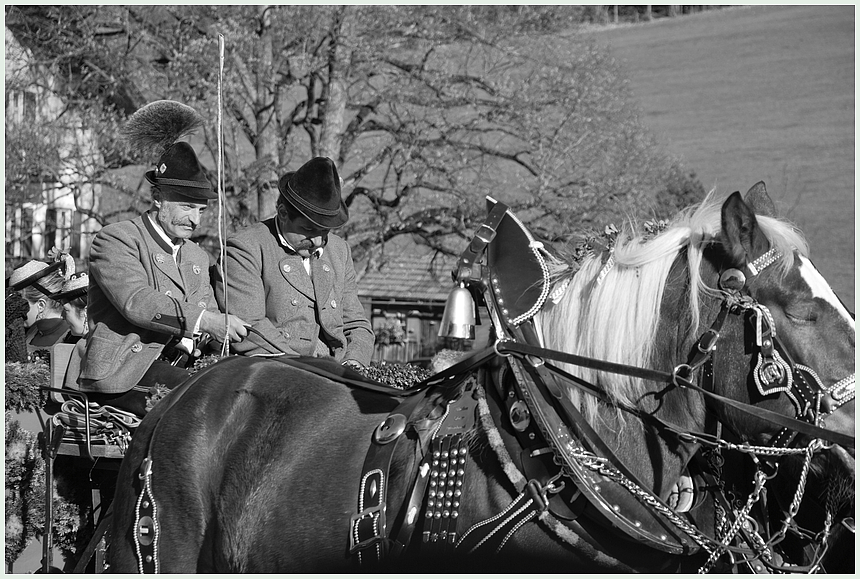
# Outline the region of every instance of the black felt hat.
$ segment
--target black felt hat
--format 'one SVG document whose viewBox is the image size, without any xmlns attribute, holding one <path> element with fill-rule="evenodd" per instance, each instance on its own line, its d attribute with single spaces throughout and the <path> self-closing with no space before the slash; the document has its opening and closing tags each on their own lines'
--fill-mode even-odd
<svg viewBox="0 0 860 579">
<path fill-rule="evenodd" d="M 207 200 L 217 198 L 217 193 L 212 188 L 210 183 L 207 179 L 192 147 L 187 142 L 177 142 L 169 147 L 160 157 L 154 169 L 144 173 L 148 182 L 159 187 L 160 190 L 166 193 L 175 193 L 192 199 Z"/>
<path fill-rule="evenodd" d="M 289 172 L 280 178 L 278 185 L 280 192 L 284 199 L 309 220 L 317 226 L 328 229 L 340 227 L 348 221 L 349 215 L 347 208 L 341 197 L 341 181 L 336 167 L 333 161 L 326 157 L 315 157 L 294 172 Z"/>
</svg>

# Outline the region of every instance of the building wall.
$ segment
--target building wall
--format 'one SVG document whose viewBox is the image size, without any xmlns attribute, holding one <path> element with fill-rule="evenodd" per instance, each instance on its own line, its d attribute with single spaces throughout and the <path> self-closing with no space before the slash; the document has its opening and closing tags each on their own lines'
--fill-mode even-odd
<svg viewBox="0 0 860 579">
<path fill-rule="evenodd" d="M 100 228 L 99 222 L 88 214 L 98 212 L 101 186 L 92 184 L 91 174 L 99 160 L 100 153 L 91 131 L 84 129 L 80 121 L 66 111 L 63 102 L 52 93 L 49 87 L 43 88 L 35 80 L 31 83 L 17 83 L 27 88 L 22 90 L 6 90 L 6 132 L 14 131 L 16 126 L 25 126 L 30 123 L 50 123 L 63 114 L 62 130 L 56 146 L 60 161 L 59 180 L 50 182 L 33 181 L 29 186 L 33 189 L 27 201 L 11 202 L 6 195 L 5 214 L 5 255 L 7 271 L 28 259 L 44 259 L 53 246 L 68 251 L 76 258 L 82 261 L 86 259 L 92 238 Z M 7 67 L 17 71 L 28 70 L 17 60 L 30 58 L 23 49 L 8 50 L 8 42 L 15 42 L 7 30 Z"/>
</svg>

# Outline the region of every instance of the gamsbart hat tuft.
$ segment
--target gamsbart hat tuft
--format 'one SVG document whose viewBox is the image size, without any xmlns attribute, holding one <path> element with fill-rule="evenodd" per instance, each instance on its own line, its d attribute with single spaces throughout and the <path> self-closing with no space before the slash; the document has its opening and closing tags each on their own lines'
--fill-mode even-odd
<svg viewBox="0 0 860 579">
<path fill-rule="evenodd" d="M 212 188 L 203 168 L 190 144 L 180 140 L 193 134 L 203 123 L 203 119 L 195 109 L 175 101 L 161 100 L 147 104 L 131 115 L 121 131 L 132 150 L 149 159 L 157 158 L 155 168 L 145 173 L 147 181 L 165 193 L 170 193 L 197 200 L 217 199 L 217 194 Z"/>
</svg>

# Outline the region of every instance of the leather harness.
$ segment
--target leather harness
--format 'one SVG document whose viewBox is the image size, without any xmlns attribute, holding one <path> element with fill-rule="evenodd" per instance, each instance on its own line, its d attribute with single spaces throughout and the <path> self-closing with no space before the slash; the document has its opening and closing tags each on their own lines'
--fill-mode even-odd
<svg viewBox="0 0 860 579">
<path fill-rule="evenodd" d="M 797 432 L 853 448 L 854 437 L 820 428 L 806 416 L 821 398 L 802 378 L 811 371 L 789 362 L 797 387 L 784 389 L 797 407 L 796 419 L 721 396 L 712 391 L 713 355 L 723 324 L 730 315 L 752 310 L 764 320 L 763 306 L 746 302 L 739 296 L 724 303 L 712 325 L 699 339 L 688 363 L 666 372 L 623 365 L 550 350 L 533 345 L 539 343 L 530 319 L 548 297 L 548 272 L 540 254 L 540 247 L 504 205 L 490 200 L 489 216 L 459 259 L 453 278 L 461 284 L 484 281 L 483 290 L 493 298 L 485 301 L 500 339 L 487 351 L 508 359 L 492 372 L 495 393 L 487 398 L 494 424 L 510 424 L 510 433 L 502 435 L 515 467 L 527 477 L 521 492 L 503 512 L 470 528 L 460 539 L 450 525 L 436 524 L 447 515 L 436 506 L 437 495 L 431 491 L 423 512 L 432 523 L 424 533 L 423 543 L 444 543 L 463 552 L 498 551 L 520 526 L 547 511 L 564 523 L 583 515 L 610 527 L 619 528 L 641 543 L 667 553 L 690 554 L 704 548 L 711 552 L 709 541 L 686 518 L 675 515 L 658 497 L 642 491 L 646 487 L 618 460 L 560 389 L 559 379 L 605 401 L 602 391 L 552 365 L 548 360 L 624 374 L 689 389 L 735 409 L 781 426 L 783 430 L 771 443 L 786 446 Z M 402 552 L 417 521 L 421 495 L 431 479 L 426 472 L 436 456 L 450 456 L 450 446 L 433 436 L 429 452 L 426 439 L 420 442 L 416 450 L 423 457 L 408 502 L 400 509 L 402 525 L 386 542 L 385 527 L 366 523 L 369 502 L 362 496 L 350 526 L 350 552 L 366 563 L 361 554 L 374 547 L 374 563 Z M 588 453 L 605 458 L 615 474 L 609 477 L 566 463 L 559 468 L 557 452 L 548 441 L 545 418 L 533 414 L 542 404 L 555 421 L 570 428 L 570 439 L 578 441 Z M 622 408 L 666 433 L 688 441 L 709 441 L 719 437 L 706 433 L 693 433 L 633 408 Z M 772 367 L 758 376 L 779 376 L 772 368 L 779 343 L 770 333 L 766 322 L 759 322 L 759 344 L 764 343 L 759 364 Z M 818 380 L 819 390 L 832 398 L 829 412 L 853 398 L 853 380 L 825 389 Z M 388 439 L 372 444 L 362 475 L 362 490 L 371 471 L 384 480 L 385 472 L 377 458 L 377 444 L 397 446 Z M 516 251 L 516 246 L 529 248 L 525 266 L 492 268 L 493 262 Z M 463 372 L 477 368 L 488 356 L 473 356 L 448 371 Z M 372 500 L 372 516 L 389 508 L 382 492 Z M 765 254 L 767 263 L 750 264 L 746 274 L 755 275 L 776 258 Z M 481 252 L 486 252 L 491 274 L 484 276 Z M 724 547 L 734 552 L 750 554 L 745 547 Z M 700 371 L 703 387 L 690 381 Z M 404 412 L 399 407 L 382 425 Z M 628 498 L 638 492 L 637 501 Z"/>
</svg>

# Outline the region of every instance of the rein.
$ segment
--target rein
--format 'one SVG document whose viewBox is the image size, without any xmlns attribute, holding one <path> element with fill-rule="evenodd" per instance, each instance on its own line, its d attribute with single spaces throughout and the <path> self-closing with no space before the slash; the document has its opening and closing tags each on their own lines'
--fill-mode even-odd
<svg viewBox="0 0 860 579">
<path fill-rule="evenodd" d="M 576 355 L 513 341 L 506 339 L 498 342 L 492 349 L 502 356 L 517 354 L 556 361 L 618 374 L 631 376 L 691 389 L 707 397 L 743 412 L 782 427 L 791 429 L 816 438 L 820 438 L 843 446 L 854 447 L 855 437 L 815 426 L 807 422 L 791 418 L 769 410 L 742 403 L 706 390 L 692 382 L 682 374 L 688 366 L 680 364 L 673 373 L 625 365 Z M 643 413 L 636 409 L 610 402 L 603 392 L 596 387 L 574 377 L 558 368 L 548 365 L 547 367 L 571 380 L 572 384 L 589 394 L 599 396 L 603 401 L 641 417 Z M 671 425 L 655 417 L 651 418 L 664 423 L 672 430 L 680 434 L 685 432 L 679 427 Z M 541 365 L 537 360 L 534 365 Z"/>
</svg>

